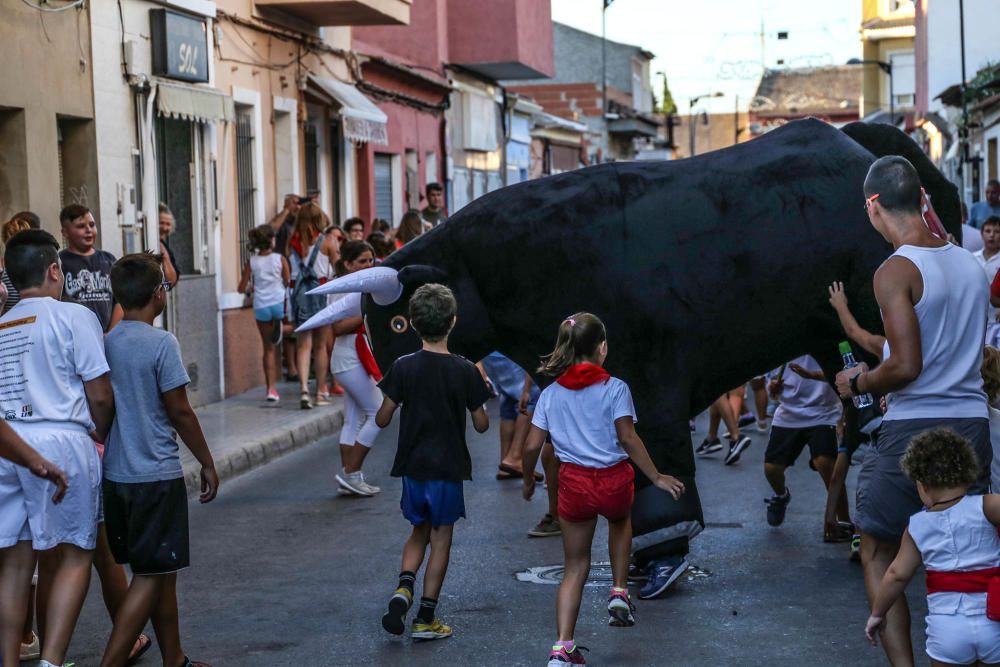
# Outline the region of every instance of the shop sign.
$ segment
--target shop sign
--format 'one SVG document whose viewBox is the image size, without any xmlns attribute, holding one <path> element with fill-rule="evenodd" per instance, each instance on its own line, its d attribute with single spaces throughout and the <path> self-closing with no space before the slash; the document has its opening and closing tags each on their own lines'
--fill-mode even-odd
<svg viewBox="0 0 1000 667">
<path fill-rule="evenodd" d="M 152 9 L 150 15 L 153 74 L 169 78 L 192 82 L 209 82 L 207 36 L 207 20 L 164 9 Z"/>
</svg>

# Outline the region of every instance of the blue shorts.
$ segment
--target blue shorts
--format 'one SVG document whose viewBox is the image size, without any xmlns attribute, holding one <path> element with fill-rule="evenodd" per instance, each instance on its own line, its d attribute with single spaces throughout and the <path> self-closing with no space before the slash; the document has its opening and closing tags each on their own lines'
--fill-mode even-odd
<svg viewBox="0 0 1000 667">
<path fill-rule="evenodd" d="M 400 508 L 405 518 L 414 526 L 422 525 L 430 521 L 433 527 L 455 524 L 458 519 L 466 517 L 462 483 L 443 480 L 416 480 L 403 476 L 402 481 L 402 493 Z"/>
<path fill-rule="evenodd" d="M 254 309 L 255 317 L 256 321 L 267 322 L 276 320 L 281 321 L 284 317 L 284 303 L 278 303 L 268 306 Z"/>
</svg>

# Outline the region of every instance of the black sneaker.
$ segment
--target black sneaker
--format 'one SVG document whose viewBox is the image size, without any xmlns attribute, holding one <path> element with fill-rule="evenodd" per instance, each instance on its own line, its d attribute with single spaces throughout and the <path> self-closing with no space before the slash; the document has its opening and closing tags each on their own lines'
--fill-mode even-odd
<svg viewBox="0 0 1000 667">
<path fill-rule="evenodd" d="M 729 445 L 729 451 L 725 458 L 724 463 L 726 465 L 731 465 L 738 462 L 742 453 L 751 443 L 751 439 L 747 436 L 742 436 L 735 440 L 730 440 Z"/>
<path fill-rule="evenodd" d="M 755 422 L 756 418 L 749 412 L 747 412 L 739 416 L 738 421 L 738 426 L 741 428 L 749 425 Z"/>
<path fill-rule="evenodd" d="M 763 500 L 767 506 L 766 516 L 768 524 L 776 527 L 781 525 L 785 519 L 786 510 L 791 498 L 790 490 L 786 489 L 784 496 L 773 495 L 771 498 Z"/>
<path fill-rule="evenodd" d="M 382 626 L 388 632 L 395 635 L 402 635 L 405 630 L 405 623 L 406 615 L 412 605 L 412 599 L 413 593 L 407 588 L 401 587 L 396 589 L 388 604 L 388 608 L 382 619 Z"/>
<path fill-rule="evenodd" d="M 707 456 L 715 453 L 721 450 L 723 446 L 719 438 L 711 440 L 705 438 L 695 451 L 696 456 Z"/>
</svg>

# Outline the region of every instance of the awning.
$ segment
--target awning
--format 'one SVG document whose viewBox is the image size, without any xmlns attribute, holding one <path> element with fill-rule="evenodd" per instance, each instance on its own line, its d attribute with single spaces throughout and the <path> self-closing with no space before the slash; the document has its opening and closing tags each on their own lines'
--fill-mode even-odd
<svg viewBox="0 0 1000 667">
<path fill-rule="evenodd" d="M 232 98 L 217 90 L 192 86 L 158 82 L 157 87 L 156 101 L 159 114 L 168 117 L 200 122 L 211 122 L 215 121 L 230 122 L 235 118 L 234 104 Z"/>
<path fill-rule="evenodd" d="M 325 93 L 342 106 L 340 113 L 343 120 L 343 130 L 345 138 L 360 143 L 369 142 L 375 144 L 388 144 L 387 115 L 353 85 L 331 79 L 325 79 L 310 75 L 309 79 Z"/>
</svg>

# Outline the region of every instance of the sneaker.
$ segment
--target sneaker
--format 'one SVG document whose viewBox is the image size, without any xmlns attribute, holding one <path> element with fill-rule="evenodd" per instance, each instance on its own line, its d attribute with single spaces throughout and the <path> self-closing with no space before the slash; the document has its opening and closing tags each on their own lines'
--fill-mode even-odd
<svg viewBox="0 0 1000 667">
<path fill-rule="evenodd" d="M 738 426 L 742 428 L 751 424 L 755 421 L 755 417 L 749 412 L 747 412 L 739 416 L 738 422 Z"/>
<path fill-rule="evenodd" d="M 442 623 L 436 616 L 431 623 L 424 623 L 418 619 L 414 619 L 411 629 L 411 638 L 423 640 L 432 640 L 450 637 L 453 633 L 450 627 Z"/>
<path fill-rule="evenodd" d="M 726 465 L 731 465 L 738 462 L 742 453 L 751 443 L 751 439 L 747 436 L 742 436 L 737 440 L 729 440 L 729 451 L 725 458 L 724 463 Z"/>
<path fill-rule="evenodd" d="M 404 587 L 399 587 L 395 592 L 388 602 L 388 608 L 382 619 L 382 626 L 388 632 L 395 635 L 402 635 L 405 630 L 405 618 L 407 613 L 412 606 L 413 594 L 411 590 Z"/>
<path fill-rule="evenodd" d="M 312 409 L 313 406 L 308 393 L 303 391 L 300 395 L 300 409 Z"/>
<path fill-rule="evenodd" d="M 688 568 L 688 562 L 686 556 L 673 556 L 663 560 L 651 561 L 649 569 L 649 577 L 645 586 L 641 588 L 638 597 L 642 599 L 653 599 L 667 591 Z"/>
<path fill-rule="evenodd" d="M 32 641 L 29 643 L 21 643 L 20 648 L 20 661 L 27 661 L 38 660 L 41 654 L 40 647 L 40 641 L 38 635 L 32 632 Z"/>
<path fill-rule="evenodd" d="M 329 399 L 330 397 L 329 392 L 317 392 L 316 398 L 314 404 L 314 405 L 319 406 L 329 406 L 331 403 Z"/>
<path fill-rule="evenodd" d="M 346 489 L 356 495 L 369 497 L 375 494 L 363 488 L 367 485 L 362 486 L 364 483 L 363 478 L 359 472 L 349 474 L 343 471 L 335 476 L 335 477 L 340 486 Z"/>
<path fill-rule="evenodd" d="M 586 662 L 582 655 L 581 651 L 588 651 L 588 649 L 577 644 L 572 651 L 569 651 L 559 644 L 552 647 L 547 665 L 547 667 L 565 667 L 565 665 L 585 665 Z"/>
<path fill-rule="evenodd" d="M 381 492 L 381 487 L 374 485 L 368 483 L 364 477 L 363 472 L 359 471 L 357 474 L 359 478 L 358 486 L 373 495 Z"/>
<path fill-rule="evenodd" d="M 266 397 L 267 402 L 275 403 L 279 402 L 280 398 L 279 394 L 276 390 L 272 390 L 267 392 Z"/>
<path fill-rule="evenodd" d="M 769 426 L 768 419 L 766 418 L 762 420 L 757 420 L 757 428 L 758 432 L 766 434 L 768 432 Z"/>
<path fill-rule="evenodd" d="M 861 563 L 860 549 L 861 543 L 861 538 L 860 534 L 856 534 L 851 537 L 849 560 L 849 562 Z"/>
<path fill-rule="evenodd" d="M 786 510 L 791 498 L 790 490 L 786 488 L 784 495 L 780 496 L 775 494 L 771 498 L 763 500 L 767 506 L 766 515 L 767 523 L 772 526 L 776 527 L 781 525 L 785 518 Z"/>
<path fill-rule="evenodd" d="M 333 395 L 344 395 L 345 391 L 342 386 L 338 384 L 334 384 L 329 393 Z"/>
<path fill-rule="evenodd" d="M 608 600 L 607 609 L 610 617 L 608 623 L 611 627 L 630 627 L 634 625 L 635 621 L 633 613 L 635 609 L 634 605 L 631 601 L 627 589 L 616 588 L 612 588 Z"/>
<path fill-rule="evenodd" d="M 341 496 L 351 496 L 358 495 L 349 489 L 343 486 L 338 486 L 337 494 Z"/>
<path fill-rule="evenodd" d="M 551 514 L 546 514 L 533 529 L 528 531 L 528 535 L 532 537 L 544 537 L 557 536 L 561 534 L 561 527 L 558 519 L 554 519 Z"/>
<path fill-rule="evenodd" d="M 696 456 L 707 456 L 715 453 L 721 450 L 723 446 L 720 439 L 716 438 L 712 440 L 705 438 L 695 451 Z"/>
</svg>

